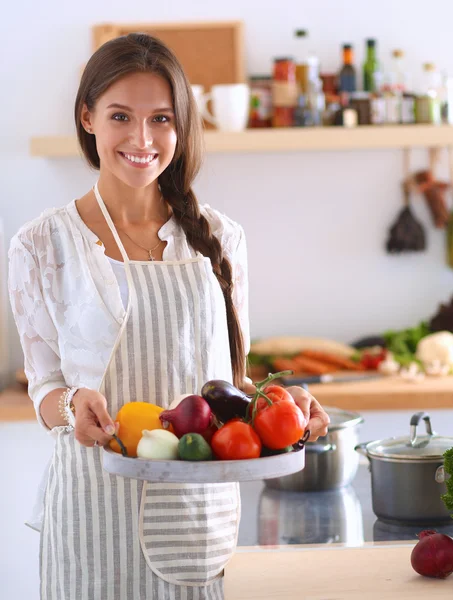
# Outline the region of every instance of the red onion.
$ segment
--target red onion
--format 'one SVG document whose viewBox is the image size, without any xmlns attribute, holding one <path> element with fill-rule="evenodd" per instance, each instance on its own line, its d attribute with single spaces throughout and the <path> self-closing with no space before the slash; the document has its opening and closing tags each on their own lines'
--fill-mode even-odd
<svg viewBox="0 0 453 600">
<path fill-rule="evenodd" d="M 453 539 L 445 534 L 438 533 L 434 530 L 426 530 L 418 534 L 419 541 L 412 551 L 411 556 L 411 564 L 415 571 L 421 575 L 428 577 L 445 578 L 453 572 Z"/>
<path fill-rule="evenodd" d="M 179 438 L 188 433 L 204 433 L 211 423 L 212 416 L 212 412 L 206 400 L 200 396 L 196 395 L 191 395 L 184 398 L 174 409 L 164 411 L 158 416 L 164 427 L 168 427 L 169 422 L 173 427 L 175 434 Z"/>
</svg>

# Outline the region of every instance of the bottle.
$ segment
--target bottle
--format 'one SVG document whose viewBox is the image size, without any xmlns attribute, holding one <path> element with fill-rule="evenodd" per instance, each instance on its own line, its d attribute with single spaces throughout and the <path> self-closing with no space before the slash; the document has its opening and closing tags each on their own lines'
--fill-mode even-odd
<svg viewBox="0 0 453 600">
<path fill-rule="evenodd" d="M 390 74 L 390 84 L 392 91 L 400 94 L 401 95 L 408 91 L 408 77 L 404 67 L 404 54 L 403 50 L 397 49 L 392 51 L 392 64 Z"/>
<path fill-rule="evenodd" d="M 325 110 L 325 96 L 323 90 L 323 84 L 320 75 L 319 59 L 311 52 L 299 53 L 299 58 L 296 62 L 296 78 L 298 86 L 299 99 L 298 100 L 298 123 L 305 122 L 305 126 L 311 125 L 318 126 L 322 124 L 323 117 Z M 307 30 L 296 30 L 295 34 L 298 44 L 309 36 Z M 305 100 L 301 98 L 301 95 L 305 96 Z M 307 115 L 311 111 L 311 116 Z"/>
<path fill-rule="evenodd" d="M 341 92 L 352 93 L 356 91 L 356 70 L 353 63 L 354 61 L 353 50 L 352 45 L 348 44 L 343 44 L 343 65 L 339 73 L 339 91 Z"/>
<path fill-rule="evenodd" d="M 397 49 L 392 52 L 392 65 L 389 80 L 390 89 L 393 96 L 397 99 L 395 102 L 399 103 L 398 109 L 399 115 L 399 122 L 405 124 L 415 123 L 415 117 L 414 111 L 415 103 L 415 95 L 409 91 L 409 76 L 405 67 L 404 62 L 405 55 L 402 50 Z"/>
<path fill-rule="evenodd" d="M 388 124 L 397 124 L 402 123 L 402 111 L 403 95 L 406 90 L 406 80 L 404 71 L 402 65 L 402 61 L 404 54 L 402 50 L 394 50 L 392 53 L 392 65 L 390 70 L 383 86 L 383 91 L 385 102 L 385 122 Z"/>
<path fill-rule="evenodd" d="M 376 40 L 372 39 L 367 39 L 367 48 L 366 59 L 363 66 L 363 90 L 369 92 L 376 92 L 380 84 L 380 70 L 376 52 Z"/>
<path fill-rule="evenodd" d="M 310 51 L 306 47 L 303 51 L 301 50 L 302 42 L 308 38 L 308 31 L 303 29 L 295 30 L 295 36 L 297 40 L 299 51 L 297 52 L 298 58 L 296 61 L 296 78 L 299 88 L 299 94 L 306 94 L 309 92 L 310 82 L 319 77 L 319 59 Z"/>
<path fill-rule="evenodd" d="M 357 127 L 358 123 L 358 112 L 353 108 L 349 107 L 349 96 L 347 92 L 342 92 L 344 93 L 340 93 L 340 105 L 338 109 L 333 116 L 333 120 L 332 124 L 336 126 L 341 126 L 349 128 Z"/>
<path fill-rule="evenodd" d="M 424 77 L 421 94 L 416 97 L 415 104 L 416 123 L 421 123 L 440 124 L 442 119 L 441 112 L 441 103 L 439 91 L 441 86 L 440 75 L 437 70 L 435 65 L 431 63 L 426 63 L 423 65 Z"/>
<path fill-rule="evenodd" d="M 311 110 L 307 107 L 307 98 L 305 94 L 300 94 L 298 98 L 298 104 L 294 112 L 294 127 L 309 127 L 315 125 L 313 118 L 313 114 Z"/>
</svg>

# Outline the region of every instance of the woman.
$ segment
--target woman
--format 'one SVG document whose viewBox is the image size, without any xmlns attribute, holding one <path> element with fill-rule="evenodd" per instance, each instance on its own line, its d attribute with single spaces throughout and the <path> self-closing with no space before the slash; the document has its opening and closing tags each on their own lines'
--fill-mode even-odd
<svg viewBox="0 0 453 600">
<path fill-rule="evenodd" d="M 238 484 L 149 484 L 107 474 L 101 466 L 101 447 L 109 443 L 115 431 L 114 418 L 122 404 L 136 400 L 150 401 L 165 407 L 180 393 L 198 393 L 204 382 L 214 378 L 229 380 L 250 392 L 254 389 L 245 377 L 245 357 L 249 349 L 245 242 L 243 228 L 207 205 L 199 206 L 191 187 L 200 165 L 202 128 L 189 84 L 175 56 L 161 42 L 143 34 L 131 34 L 106 43 L 92 56 L 85 69 L 76 100 L 75 117 L 80 146 L 89 164 L 100 172 L 98 182 L 86 195 L 62 208 L 48 211 L 22 228 L 12 240 L 10 252 L 10 296 L 24 352 L 29 388 L 40 423 L 57 438 L 46 483 L 40 545 L 41 599 L 50 600 L 222 599 L 222 573 L 236 545 L 240 511 Z M 313 440 L 327 432 L 328 417 L 316 401 L 300 388 L 288 388 L 308 419 Z"/>
</svg>

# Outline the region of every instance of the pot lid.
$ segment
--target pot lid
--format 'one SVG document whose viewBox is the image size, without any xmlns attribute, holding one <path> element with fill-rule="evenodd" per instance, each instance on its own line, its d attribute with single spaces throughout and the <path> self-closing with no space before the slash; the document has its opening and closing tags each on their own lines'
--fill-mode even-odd
<svg viewBox="0 0 453 600">
<path fill-rule="evenodd" d="M 323 406 L 323 408 L 330 418 L 330 422 L 328 428 L 329 431 L 332 431 L 361 424 L 364 420 L 360 414 L 353 412 L 347 411 L 334 407 L 327 406 Z"/>
<path fill-rule="evenodd" d="M 376 457 L 401 459 L 418 461 L 427 460 L 442 459 L 445 451 L 453 447 L 453 437 L 445 437 L 434 434 L 431 436 L 426 435 L 417 437 L 417 442 L 416 446 L 412 446 L 409 437 L 392 438 L 387 440 L 381 440 L 368 443 L 366 447 L 368 454 Z"/>
<path fill-rule="evenodd" d="M 400 460 L 411 460 L 415 461 L 436 460 L 442 460 L 446 450 L 453 448 L 453 437 L 442 436 L 435 433 L 432 429 L 429 415 L 421 412 L 412 416 L 410 423 L 410 430 L 408 436 L 387 439 L 370 442 L 365 445 L 367 453 L 371 456 L 382 458 L 390 458 Z M 417 427 L 421 419 L 425 420 L 426 434 L 422 435 L 417 435 Z"/>
</svg>

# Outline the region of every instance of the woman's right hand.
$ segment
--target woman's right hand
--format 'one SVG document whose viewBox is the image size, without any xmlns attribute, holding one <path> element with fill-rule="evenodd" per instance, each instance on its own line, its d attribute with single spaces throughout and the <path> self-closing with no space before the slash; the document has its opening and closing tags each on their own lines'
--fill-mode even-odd
<svg viewBox="0 0 453 600">
<path fill-rule="evenodd" d="M 106 446 L 112 438 L 116 430 L 115 425 L 107 410 L 107 402 L 105 397 L 97 391 L 85 388 L 81 388 L 75 393 L 72 401 L 75 409 L 75 437 L 78 442 L 84 446 L 91 447 L 95 445 Z"/>
</svg>

